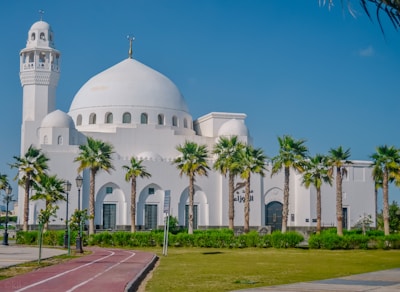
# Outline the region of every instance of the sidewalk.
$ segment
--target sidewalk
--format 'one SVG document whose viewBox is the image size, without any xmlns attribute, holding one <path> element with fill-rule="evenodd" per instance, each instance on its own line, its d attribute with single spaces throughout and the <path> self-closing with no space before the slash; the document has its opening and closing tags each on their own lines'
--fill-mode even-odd
<svg viewBox="0 0 400 292">
<path fill-rule="evenodd" d="M 21 263 L 34 261 L 39 259 L 39 247 L 33 247 L 19 246 L 14 243 L 10 242 L 8 246 L 0 245 L 0 268 L 4 268 L 4 267 L 16 265 Z M 67 253 L 67 250 L 48 248 L 42 248 L 41 259 L 49 258 Z"/>
<path fill-rule="evenodd" d="M 238 290 L 236 291 L 245 292 L 267 291 L 284 292 L 305 292 L 316 291 L 320 292 L 337 291 L 348 291 L 346 292 L 358 291 L 389 292 L 400 291 L 400 268 L 396 269 L 386 270 L 338 278 L 309 282 L 303 282 L 292 284 L 257 288 Z"/>
</svg>

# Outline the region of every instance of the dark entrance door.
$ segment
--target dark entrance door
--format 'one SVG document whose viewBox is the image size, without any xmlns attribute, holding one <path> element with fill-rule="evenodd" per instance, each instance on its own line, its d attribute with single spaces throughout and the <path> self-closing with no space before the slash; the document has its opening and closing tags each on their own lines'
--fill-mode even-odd
<svg viewBox="0 0 400 292">
<path fill-rule="evenodd" d="M 103 229 L 115 229 L 116 225 L 116 204 L 103 204 Z"/>
<path fill-rule="evenodd" d="M 157 208 L 158 206 L 155 204 L 146 204 L 145 207 L 145 229 L 148 230 L 156 230 L 157 228 L 157 217 L 158 219 Z"/>
<path fill-rule="evenodd" d="M 281 230 L 282 226 L 282 212 L 283 208 L 282 207 L 283 205 L 279 202 L 274 201 L 266 205 L 265 206 L 265 225 L 270 226 L 271 226 L 271 231 L 280 230 Z"/>
<path fill-rule="evenodd" d="M 344 230 L 347 230 L 348 228 L 348 209 L 349 208 L 345 207 L 341 210 L 343 210 L 343 216 L 342 225 Z"/>
</svg>

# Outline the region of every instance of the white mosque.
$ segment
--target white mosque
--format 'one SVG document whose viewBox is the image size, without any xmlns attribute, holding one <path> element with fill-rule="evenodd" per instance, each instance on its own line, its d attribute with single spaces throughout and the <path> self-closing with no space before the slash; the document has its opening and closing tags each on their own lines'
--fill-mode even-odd
<svg viewBox="0 0 400 292">
<path fill-rule="evenodd" d="M 210 151 L 221 136 L 238 136 L 241 141 L 252 144 L 252 140 L 245 122 L 246 114 L 242 113 L 212 112 L 193 120 L 183 96 L 175 84 L 164 75 L 134 59 L 130 52 L 129 57 L 89 79 L 77 92 L 67 113 L 55 108 L 56 102 L 56 90 L 60 74 L 61 53 L 54 46 L 54 34 L 49 24 L 42 20 L 33 24 L 29 30 L 26 46 L 20 53 L 20 78 L 23 90 L 23 105 L 21 139 L 21 157 L 25 154 L 30 145 L 41 148 L 49 160 L 49 172 L 73 183 L 69 196 L 69 217 L 78 206 L 78 190 L 75 184 L 78 164 L 73 162 L 79 151 L 79 145 L 84 144 L 88 136 L 111 143 L 114 147 L 113 163 L 115 170 L 110 173 L 99 172 L 96 178 L 95 201 L 95 224 L 97 229 L 130 230 L 130 183 L 125 181 L 122 166 L 129 164 L 130 157 L 134 156 L 142 160 L 152 177 L 137 181 L 137 229 L 144 230 L 162 228 L 164 221 L 164 190 L 171 190 L 170 215 L 177 218 L 181 226 L 187 226 L 188 178 L 179 176 L 179 172 L 172 162 L 179 154 L 175 147 L 188 140 L 207 145 Z M 228 183 L 226 178 L 212 169 L 207 177 L 197 177 L 194 200 L 194 228 L 228 227 Z M 374 186 L 368 161 L 355 161 L 348 169 L 348 174 L 343 183 L 344 228 L 352 228 L 363 216 L 370 215 L 374 223 L 376 208 Z M 251 182 L 250 225 L 253 230 L 268 226 L 273 230 L 282 228 L 283 173 L 270 177 L 270 171 L 263 177 L 254 175 Z M 316 226 L 316 192 L 314 188 L 307 189 L 301 183 L 301 176 L 293 171 L 291 177 L 288 228 L 309 229 Z M 336 225 L 335 206 L 335 188 L 324 184 L 322 191 L 322 226 L 332 226 Z M 244 189 L 237 189 L 235 195 L 235 226 L 242 227 L 244 220 Z M 80 208 L 88 208 L 89 186 L 89 172 L 83 171 L 82 178 Z M 29 225 L 39 224 L 37 217 L 44 202 L 30 201 Z M 58 216 L 51 224 L 63 227 L 67 209 L 65 202 L 60 202 Z M 20 225 L 23 219 L 24 191 L 20 186 L 18 199 Z M 213 158 L 210 158 L 209 165 L 213 165 Z"/>
</svg>

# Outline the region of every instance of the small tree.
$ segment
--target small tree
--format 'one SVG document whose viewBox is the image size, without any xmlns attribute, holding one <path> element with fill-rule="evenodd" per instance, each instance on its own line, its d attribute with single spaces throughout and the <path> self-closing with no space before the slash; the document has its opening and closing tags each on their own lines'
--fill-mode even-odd
<svg viewBox="0 0 400 292">
<path fill-rule="evenodd" d="M 342 189 L 343 177 L 347 176 L 347 171 L 346 166 L 352 163 L 348 160 L 350 156 L 350 149 L 344 150 L 342 146 L 337 147 L 336 149 L 332 148 L 329 150 L 328 163 L 332 169 L 330 169 L 332 176 L 334 171 L 336 174 L 335 182 L 336 180 L 336 207 L 337 229 L 337 233 L 339 236 L 343 236 L 343 208 L 342 204 L 343 194 Z"/>
<path fill-rule="evenodd" d="M 94 219 L 95 221 L 95 182 L 96 174 L 101 170 L 108 172 L 112 169 L 114 169 L 112 162 L 113 146 L 108 143 L 88 137 L 87 144 L 81 145 L 79 147 L 80 151 L 79 155 L 75 158 L 74 162 L 79 162 L 78 173 L 88 168 L 90 171 L 90 184 L 89 207 L 89 234 L 94 234 L 95 230 Z"/>
<path fill-rule="evenodd" d="M 287 229 L 287 225 L 289 209 L 289 197 L 290 193 L 289 189 L 290 181 L 290 169 L 292 168 L 300 173 L 304 172 L 304 164 L 307 157 L 308 149 L 305 145 L 306 140 L 296 140 L 292 137 L 288 135 L 284 135 L 283 137 L 278 137 L 279 146 L 280 146 L 278 155 L 272 158 L 272 167 L 271 176 L 275 175 L 283 169 L 284 171 L 284 194 L 282 216 L 282 233 L 285 233 Z"/>
<path fill-rule="evenodd" d="M 13 168 L 18 168 L 18 175 L 13 179 L 18 180 L 18 184 L 23 187 L 25 191 L 24 198 L 24 204 L 23 231 L 28 231 L 29 209 L 29 203 L 30 197 L 29 197 L 32 186 L 36 183 L 40 182 L 40 175 L 46 172 L 48 168 L 47 163 L 49 159 L 43 154 L 41 149 L 37 149 L 31 145 L 23 157 L 15 156 L 13 157 L 15 161 L 14 163 L 10 165 Z"/>
<path fill-rule="evenodd" d="M 180 171 L 180 176 L 186 175 L 189 179 L 189 218 L 188 234 L 193 234 L 193 221 L 194 187 L 195 179 L 196 175 L 203 176 L 207 176 L 207 171 L 210 169 L 207 163 L 208 153 L 206 145 L 199 145 L 194 142 L 187 141 L 182 145 L 178 145 L 176 149 L 181 153 L 173 162 Z"/>
<path fill-rule="evenodd" d="M 134 157 L 132 157 L 129 165 L 124 165 L 123 168 L 126 172 L 125 177 L 125 179 L 128 183 L 130 180 L 131 184 L 131 232 L 135 232 L 136 230 L 136 189 L 137 177 L 144 178 L 152 177 L 151 176 L 151 174 L 146 171 L 146 167 L 142 165 L 143 160 L 138 160 Z"/>
</svg>

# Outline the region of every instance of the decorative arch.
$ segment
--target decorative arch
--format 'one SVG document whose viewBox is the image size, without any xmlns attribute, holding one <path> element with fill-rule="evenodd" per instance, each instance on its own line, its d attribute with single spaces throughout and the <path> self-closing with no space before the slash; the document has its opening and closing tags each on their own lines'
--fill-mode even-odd
<svg viewBox="0 0 400 292">
<path fill-rule="evenodd" d="M 176 126 L 174 127 L 178 126 L 178 120 L 176 116 L 173 116 L 172 119 L 172 126 Z"/>
<path fill-rule="evenodd" d="M 60 134 L 57 139 L 57 144 L 59 145 L 63 145 L 63 138 Z"/>
<path fill-rule="evenodd" d="M 158 125 L 164 125 L 164 115 L 162 114 L 158 114 Z"/>
<path fill-rule="evenodd" d="M 264 196 L 264 207 L 262 210 L 263 225 L 271 226 L 271 231 L 277 230 L 281 230 L 282 226 L 282 218 L 283 196 L 283 190 L 279 188 L 275 187 L 268 190 L 267 191 Z"/>
<path fill-rule="evenodd" d="M 125 112 L 123 115 L 122 119 L 124 124 L 128 124 L 131 123 L 131 114 L 129 112 Z"/>
<path fill-rule="evenodd" d="M 105 123 L 108 124 L 112 124 L 113 122 L 113 114 L 111 112 L 107 112 L 105 115 Z"/>
<path fill-rule="evenodd" d="M 82 116 L 80 113 L 77 117 L 76 123 L 78 127 L 79 126 L 82 125 Z"/>
<path fill-rule="evenodd" d="M 139 229 L 144 230 L 156 229 L 163 224 L 163 218 L 164 190 L 158 184 L 150 183 L 136 193 L 138 194 L 137 200 L 136 219 L 136 223 L 139 227 Z"/>
<path fill-rule="evenodd" d="M 125 194 L 121 188 L 116 184 L 112 182 L 107 182 L 100 187 L 98 191 L 95 195 L 95 224 L 101 229 L 115 229 L 119 226 L 124 225 L 129 225 L 130 223 L 128 219 L 129 218 L 127 210 L 128 210 L 127 194 Z"/>
<path fill-rule="evenodd" d="M 89 117 L 89 124 L 96 124 L 96 114 L 95 113 L 91 113 Z"/>
<path fill-rule="evenodd" d="M 198 206 L 193 209 L 197 209 L 197 217 L 194 218 L 194 230 L 199 226 L 209 226 L 209 206 L 207 196 L 204 192 L 199 186 L 195 185 L 194 188 L 195 192 L 194 197 L 194 206 Z M 189 186 L 183 190 L 180 196 L 178 207 L 178 217 L 179 225 L 185 226 L 187 221 L 187 207 L 186 207 L 189 203 Z M 194 210 L 195 214 L 196 217 L 196 210 Z M 196 221 L 197 218 L 197 223 Z"/>
<path fill-rule="evenodd" d="M 141 124 L 148 124 L 148 117 L 147 113 L 142 113 L 141 116 Z"/>
</svg>

